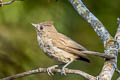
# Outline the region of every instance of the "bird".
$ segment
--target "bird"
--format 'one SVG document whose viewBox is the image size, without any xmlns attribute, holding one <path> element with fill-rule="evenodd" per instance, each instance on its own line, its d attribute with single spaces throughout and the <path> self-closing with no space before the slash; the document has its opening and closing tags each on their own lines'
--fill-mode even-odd
<svg viewBox="0 0 120 80">
<path fill-rule="evenodd" d="M 37 40 L 41 50 L 48 56 L 53 59 L 55 59 L 55 60 L 60 62 L 64 64 L 64 66 L 62 68 L 61 74 L 62 74 L 66 75 L 65 70 L 67 66 L 71 63 L 76 60 L 81 60 L 89 63 L 90 61 L 91 60 L 87 57 L 88 56 L 81 51 L 86 51 L 88 50 L 81 45 L 74 41 L 70 38 L 63 34 L 57 31 L 54 25 L 54 22 L 52 21 L 44 21 L 46 22 L 36 23 L 38 24 L 32 23 L 33 27 L 34 26 L 37 33 Z M 49 75 L 54 73 L 51 72 L 51 69 L 58 67 L 60 65 L 54 65 L 50 67 L 49 66 L 47 70 Z"/>
</svg>

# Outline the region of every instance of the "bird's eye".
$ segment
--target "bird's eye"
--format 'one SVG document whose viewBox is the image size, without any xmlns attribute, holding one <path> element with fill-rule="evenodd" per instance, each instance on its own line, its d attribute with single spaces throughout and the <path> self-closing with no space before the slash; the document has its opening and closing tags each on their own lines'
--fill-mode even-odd
<svg viewBox="0 0 120 80">
<path fill-rule="evenodd" d="M 40 30 L 43 30 L 43 26 L 40 26 Z"/>
</svg>

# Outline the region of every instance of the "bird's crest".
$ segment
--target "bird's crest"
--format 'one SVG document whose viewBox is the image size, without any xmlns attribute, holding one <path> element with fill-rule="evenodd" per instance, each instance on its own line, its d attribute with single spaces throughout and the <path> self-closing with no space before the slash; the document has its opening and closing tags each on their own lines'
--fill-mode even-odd
<svg viewBox="0 0 120 80">
<path fill-rule="evenodd" d="M 53 25 L 55 23 L 52 21 L 44 21 L 46 22 L 41 22 L 40 25 Z"/>
</svg>

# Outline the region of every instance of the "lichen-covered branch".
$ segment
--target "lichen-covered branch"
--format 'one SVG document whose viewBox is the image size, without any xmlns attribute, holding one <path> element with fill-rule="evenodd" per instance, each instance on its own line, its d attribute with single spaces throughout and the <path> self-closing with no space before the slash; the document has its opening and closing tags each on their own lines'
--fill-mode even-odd
<svg viewBox="0 0 120 80">
<path fill-rule="evenodd" d="M 104 44 L 104 41 L 109 40 L 107 39 L 111 38 L 111 36 L 105 28 L 103 24 L 90 12 L 82 2 L 81 0 L 69 0 L 70 2 L 78 13 L 88 22 L 95 31 L 100 38 L 103 42 Z"/>
<path fill-rule="evenodd" d="M 116 34 L 116 36 L 120 35 L 120 18 L 117 18 L 118 26 Z"/>
<path fill-rule="evenodd" d="M 120 18 L 117 18 L 118 24 L 117 32 L 116 33 L 115 38 L 119 44 L 120 47 Z M 120 53 L 120 48 L 119 51 Z"/>
<path fill-rule="evenodd" d="M 120 80 L 120 77 L 118 77 L 117 80 Z"/>
<path fill-rule="evenodd" d="M 115 55 L 115 59 L 113 59 L 105 60 L 105 62 L 101 72 L 99 76 L 99 80 L 111 80 L 115 70 L 117 67 L 116 68 L 117 64 L 117 57 L 119 45 L 117 41 L 115 40 L 111 40 L 107 41 L 108 42 L 104 45 L 106 45 L 105 48 L 105 53 L 107 54 L 111 54 Z"/>
<path fill-rule="evenodd" d="M 114 65 L 116 65 L 116 62 L 113 58 L 113 62 L 112 60 L 105 61 L 104 65 L 101 72 L 99 76 L 99 80 L 111 80 L 113 75 L 115 71 L 115 69 Z"/>
<path fill-rule="evenodd" d="M 47 73 L 47 68 L 41 68 L 37 69 L 25 72 L 21 73 L 11 76 L 4 78 L 0 79 L 1 80 L 12 80 L 23 77 L 30 75 L 41 73 Z M 89 75 L 89 74 L 79 70 L 66 69 L 65 72 L 68 74 L 75 74 L 80 75 L 90 80 L 93 79 L 91 80 L 95 79 L 94 80 L 97 78 L 91 75 Z M 61 73 L 62 70 L 60 69 L 52 69 L 51 71 L 55 73 L 58 72 L 56 73 Z"/>
<path fill-rule="evenodd" d="M 81 0 L 69 0 L 70 2 L 78 13 L 88 22 L 100 38 L 104 44 L 105 52 L 105 54 L 113 54 L 115 57 L 115 59 L 109 59 L 105 60 L 105 62 L 101 72 L 99 76 L 98 75 L 99 80 L 111 80 L 112 77 L 115 70 L 115 66 L 117 65 L 117 58 L 118 50 L 119 46 L 117 41 L 115 40 L 117 39 L 113 39 L 113 38 L 105 28 L 103 24 L 90 12 L 82 2 Z"/>
</svg>

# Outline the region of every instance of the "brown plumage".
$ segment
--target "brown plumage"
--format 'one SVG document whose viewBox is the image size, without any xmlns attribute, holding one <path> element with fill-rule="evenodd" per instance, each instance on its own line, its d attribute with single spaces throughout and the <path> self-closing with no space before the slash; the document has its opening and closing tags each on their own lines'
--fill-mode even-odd
<svg viewBox="0 0 120 80">
<path fill-rule="evenodd" d="M 60 33 L 56 33 L 56 34 L 52 34 L 53 38 L 52 36 L 52 41 L 53 45 L 60 49 L 61 49 L 69 53 L 75 55 L 73 56 L 78 56 L 77 59 L 78 59 L 89 62 L 89 60 L 85 54 L 80 51 L 84 51 L 88 50 L 86 49 L 82 46 L 77 43 L 66 36 Z M 57 34 L 57 36 L 55 35 Z"/>
<path fill-rule="evenodd" d="M 62 68 L 64 74 L 64 68 L 68 66 L 71 62 L 78 59 L 78 60 L 82 60 L 88 62 L 89 62 L 89 60 L 85 54 L 80 51 L 87 51 L 87 49 L 82 46 L 74 41 L 68 37 L 58 32 L 57 31 L 54 26 L 53 23 L 54 22 L 48 21 L 47 22 L 43 22 L 39 24 L 32 24 L 36 29 L 38 41 L 40 47 L 46 55 L 47 55 L 52 58 L 56 59 L 56 60 L 67 64 Z M 49 71 L 51 70 L 49 69 L 48 69 Z"/>
</svg>

